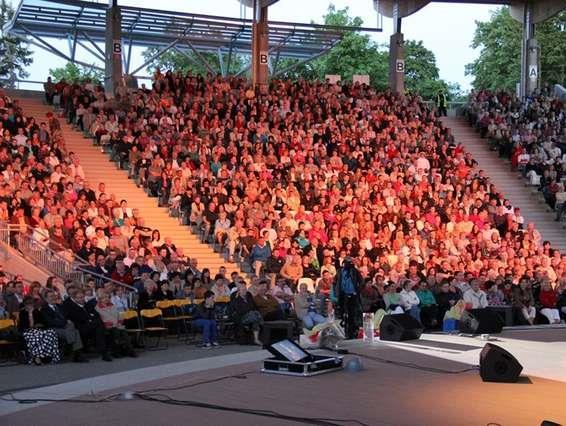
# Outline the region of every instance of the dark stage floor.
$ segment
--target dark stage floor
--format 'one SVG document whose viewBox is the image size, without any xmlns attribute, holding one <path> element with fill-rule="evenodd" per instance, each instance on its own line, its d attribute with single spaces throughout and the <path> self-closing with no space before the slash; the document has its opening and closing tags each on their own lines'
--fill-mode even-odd
<svg viewBox="0 0 566 426">
<path fill-rule="evenodd" d="M 358 373 L 340 372 L 309 378 L 259 374 L 260 363 L 242 364 L 140 384 L 123 390 L 143 390 L 192 384 L 225 376 L 245 373 L 244 378 L 233 378 L 176 390 L 159 390 L 159 394 L 173 398 L 239 407 L 273 410 L 286 415 L 302 417 L 323 417 L 329 419 L 352 419 L 367 425 L 539 425 L 543 419 L 566 423 L 566 383 L 526 376 L 517 384 L 483 383 L 476 370 L 459 374 L 436 373 L 363 359 L 365 370 Z M 127 424 L 164 425 L 179 424 L 206 425 L 289 425 L 303 423 L 225 411 L 170 405 L 154 402 L 135 400 L 91 404 L 55 403 L 11 414 L 1 419 L 3 425 L 17 426 L 62 424 L 69 425 L 123 425 Z M 386 359 L 406 362 L 453 371 L 468 369 L 468 365 L 381 345 L 380 349 L 359 347 L 359 352 Z M 353 425 L 361 423 L 333 421 L 340 425 Z"/>
</svg>

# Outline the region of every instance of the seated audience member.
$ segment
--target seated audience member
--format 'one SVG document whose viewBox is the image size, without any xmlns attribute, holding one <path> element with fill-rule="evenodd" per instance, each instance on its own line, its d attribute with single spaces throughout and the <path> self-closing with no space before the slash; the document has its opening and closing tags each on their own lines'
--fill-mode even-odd
<svg viewBox="0 0 566 426">
<path fill-rule="evenodd" d="M 249 258 L 250 263 L 256 276 L 259 277 L 261 272 L 262 268 L 264 268 L 268 260 L 271 256 L 271 248 L 266 241 L 265 236 L 261 235 L 253 246 L 250 253 Z"/>
<path fill-rule="evenodd" d="M 85 294 L 82 289 L 75 289 L 69 293 L 69 298 L 64 301 L 62 307 L 66 316 L 76 327 L 80 334 L 82 342 L 87 342 L 91 337 L 95 342 L 95 349 L 101 356 L 104 361 L 113 361 L 108 352 L 105 337 L 105 328 L 99 315 L 95 310 L 93 305 L 86 305 Z"/>
<path fill-rule="evenodd" d="M 215 298 L 228 297 L 229 297 L 231 292 L 230 289 L 227 284 L 227 280 L 223 278 L 220 278 L 216 279 L 214 284 L 211 288 L 211 291 L 215 294 Z"/>
<path fill-rule="evenodd" d="M 202 347 L 208 349 L 212 347 L 218 347 L 219 345 L 218 340 L 217 342 L 218 336 L 217 323 L 215 313 L 215 297 L 213 291 L 207 290 L 204 295 L 204 301 L 198 305 L 193 315 L 193 324 L 197 329 L 202 329 L 203 337 Z"/>
<path fill-rule="evenodd" d="M 283 312 L 288 313 L 290 312 L 294 298 L 294 294 L 289 285 L 286 279 L 276 279 L 276 285 L 271 288 L 270 293 L 278 302 Z"/>
<path fill-rule="evenodd" d="M 158 284 L 156 293 L 155 294 L 155 301 L 158 301 L 171 300 L 175 299 L 174 295 L 172 291 L 169 287 L 169 283 L 166 281 L 160 281 Z"/>
<path fill-rule="evenodd" d="M 498 307 L 507 306 L 507 302 L 505 296 L 505 295 L 496 282 L 487 282 L 486 284 L 487 290 L 487 294 L 488 306 L 493 307 Z"/>
<path fill-rule="evenodd" d="M 334 279 L 333 280 L 333 275 L 328 270 L 324 270 L 322 273 L 322 277 L 318 280 L 317 285 L 317 290 L 329 299 L 330 295 Z"/>
<path fill-rule="evenodd" d="M 420 316 L 422 324 L 428 327 L 435 327 L 438 323 L 437 319 L 438 315 L 438 308 L 436 300 L 434 295 L 427 285 L 426 281 L 421 281 L 419 284 L 419 289 L 415 292 L 420 302 L 420 309 L 421 311 Z"/>
<path fill-rule="evenodd" d="M 65 311 L 62 306 L 58 303 L 58 296 L 56 292 L 48 289 L 45 293 L 45 305 L 40 309 L 42 323 L 46 328 L 53 329 L 59 337 L 72 347 L 74 362 L 89 362 L 83 355 L 82 352 L 83 345 L 80 333 L 71 321 L 67 319 Z"/>
<path fill-rule="evenodd" d="M 559 310 L 562 320 L 562 321 L 566 321 L 566 281 L 561 281 L 557 291 L 557 307 Z"/>
<path fill-rule="evenodd" d="M 305 328 L 310 330 L 316 325 L 324 323 L 328 320 L 323 314 L 325 310 L 326 302 L 325 298 L 319 294 L 312 294 L 308 292 L 307 284 L 301 283 L 299 286 L 299 293 L 294 297 L 295 305 L 295 310 L 298 318 L 301 319 Z"/>
<path fill-rule="evenodd" d="M 116 309 L 120 312 L 126 311 L 130 309 L 130 302 L 128 296 L 124 287 L 117 284 L 114 289 L 113 293 L 111 297 L 111 302 Z"/>
<path fill-rule="evenodd" d="M 361 298 L 362 308 L 364 312 L 375 312 L 379 309 L 384 309 L 385 307 L 382 295 L 378 286 L 378 285 L 373 282 L 368 282 L 363 288 L 361 292 Z"/>
<path fill-rule="evenodd" d="M 99 289 L 97 293 L 97 302 L 95 308 L 96 311 L 99 315 L 109 337 L 113 355 L 117 357 L 126 355 L 130 357 L 138 357 L 132 347 L 130 336 L 124 327 L 120 315 L 120 311 L 115 307 L 111 301 L 109 292 L 103 289 Z"/>
<path fill-rule="evenodd" d="M 395 314 L 404 313 L 404 309 L 401 305 L 401 299 L 400 294 L 397 290 L 396 286 L 392 284 L 389 284 L 384 287 L 385 291 L 384 298 L 385 310 L 391 314 Z"/>
<path fill-rule="evenodd" d="M 524 323 L 525 321 L 532 326 L 536 317 L 536 310 L 534 305 L 535 303 L 534 297 L 530 287 L 530 284 L 527 278 L 521 278 L 518 285 L 513 288 L 512 303 L 514 308 L 516 308 L 520 313 L 519 322 Z"/>
<path fill-rule="evenodd" d="M 480 285 L 479 280 L 475 279 L 471 281 L 471 288 L 466 291 L 463 296 L 463 300 L 466 305 L 466 309 L 482 309 L 488 307 L 488 302 L 486 293 L 480 289 Z"/>
<path fill-rule="evenodd" d="M 421 321 L 420 314 L 420 301 L 416 293 L 413 289 L 413 282 L 410 280 L 405 280 L 403 283 L 402 290 L 399 295 L 400 295 L 400 304 L 406 313 L 408 313 L 420 322 Z"/>
<path fill-rule="evenodd" d="M 262 345 L 262 343 L 259 339 L 259 333 L 263 320 L 262 316 L 255 306 L 253 295 L 247 290 L 247 284 L 242 280 L 237 280 L 236 283 L 237 291 L 232 294 L 230 305 L 230 311 L 234 322 L 245 330 L 251 330 L 253 337 L 253 342 L 257 345 Z"/>
<path fill-rule="evenodd" d="M 23 302 L 23 306 L 19 313 L 18 328 L 24 339 L 29 362 L 40 366 L 43 362 L 48 361 L 55 363 L 59 362 L 61 356 L 60 354 L 57 334 L 54 329 L 45 329 L 42 322 L 43 320 L 41 314 L 32 296 L 25 296 Z"/>
<path fill-rule="evenodd" d="M 303 277 L 303 270 L 302 263 L 300 255 L 297 254 L 291 257 L 282 267 L 280 271 L 281 277 L 288 281 L 293 289 L 296 289 L 298 280 Z"/>
<path fill-rule="evenodd" d="M 550 324 L 559 324 L 561 321 L 560 316 L 560 312 L 557 307 L 557 293 L 552 287 L 548 280 L 543 280 L 541 290 L 539 294 L 539 301 L 541 308 L 539 312 L 547 318 Z"/>
<path fill-rule="evenodd" d="M 440 287 L 440 291 L 436 294 L 435 298 L 438 304 L 438 322 L 441 323 L 444 321 L 445 314 L 461 299 L 461 295 L 455 285 L 447 280 L 444 280 Z"/>
<path fill-rule="evenodd" d="M 268 291 L 268 284 L 267 280 L 261 280 L 257 285 L 256 290 L 256 294 L 254 297 L 254 302 L 257 309 L 261 314 L 265 322 L 266 321 L 275 321 L 284 319 L 284 315 L 279 303 Z"/>
</svg>

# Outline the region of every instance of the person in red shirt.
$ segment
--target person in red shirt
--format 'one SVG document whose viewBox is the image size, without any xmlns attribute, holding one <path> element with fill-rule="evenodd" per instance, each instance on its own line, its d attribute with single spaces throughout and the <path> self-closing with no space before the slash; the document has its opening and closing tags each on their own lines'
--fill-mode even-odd
<svg viewBox="0 0 566 426">
<path fill-rule="evenodd" d="M 550 324 L 560 324 L 560 314 L 557 308 L 557 293 L 552 287 L 549 281 L 543 281 L 541 290 L 539 296 L 539 301 L 542 307 L 540 313 L 548 319 Z"/>
</svg>

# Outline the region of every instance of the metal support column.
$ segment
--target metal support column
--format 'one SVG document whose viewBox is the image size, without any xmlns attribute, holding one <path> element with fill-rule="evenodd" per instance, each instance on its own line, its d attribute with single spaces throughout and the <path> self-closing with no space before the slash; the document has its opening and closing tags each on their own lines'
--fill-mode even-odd
<svg viewBox="0 0 566 426">
<path fill-rule="evenodd" d="M 122 51 L 121 28 L 121 13 L 116 0 L 109 0 L 109 6 L 106 15 L 106 31 L 105 74 L 105 91 L 108 96 L 113 96 L 117 88 L 122 82 Z"/>
<path fill-rule="evenodd" d="M 393 8 L 393 14 L 394 32 L 390 39 L 390 53 L 389 76 L 389 84 L 392 92 L 401 96 L 404 96 L 404 80 L 405 72 L 404 49 L 404 38 L 401 29 L 402 19 L 400 15 L 399 2 L 396 1 Z"/>
<path fill-rule="evenodd" d="M 252 28 L 252 78 L 253 86 L 263 92 L 267 91 L 269 76 L 269 40 L 268 17 L 268 7 L 261 7 L 260 2 L 257 0 L 254 3 L 254 12 Z"/>
<path fill-rule="evenodd" d="M 524 4 L 523 25 L 523 36 L 521 54 L 521 71 L 520 94 L 521 97 L 529 96 L 539 88 L 540 70 L 539 62 L 540 58 L 540 50 L 535 35 L 535 26 L 533 16 L 533 4 L 527 0 Z"/>
</svg>

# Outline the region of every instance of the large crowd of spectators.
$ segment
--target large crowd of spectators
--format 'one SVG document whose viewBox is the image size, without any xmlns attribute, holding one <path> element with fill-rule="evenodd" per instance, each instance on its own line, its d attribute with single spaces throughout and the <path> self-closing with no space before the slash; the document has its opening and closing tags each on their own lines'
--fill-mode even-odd
<svg viewBox="0 0 566 426">
<path fill-rule="evenodd" d="M 557 210 L 557 221 L 566 209 L 566 190 L 565 186 L 566 174 L 566 109 L 563 102 L 550 94 L 548 89 L 522 100 L 512 94 L 502 91 L 498 92 L 482 91 L 472 92 L 468 108 L 470 121 L 479 131 L 481 136 L 488 139 L 491 147 L 502 157 L 510 160 L 512 169 L 520 171 L 531 184 L 538 187 L 548 205 Z"/>
<path fill-rule="evenodd" d="M 62 246 L 88 260 L 87 270 L 138 289 L 138 308 L 151 307 L 158 300 L 188 297 L 207 301 L 200 310 L 203 320 L 210 320 L 211 296 L 240 295 L 236 317 L 255 333 L 262 321 L 281 318 L 294 311 L 308 328 L 324 320 L 336 275 L 346 258 L 351 258 L 364 281 L 361 297 L 364 311 L 409 311 L 430 327 L 438 327 L 444 313 L 461 300 L 469 307 L 512 305 L 520 314 L 517 322 L 558 321 L 564 316 L 566 257 L 543 240 L 533 224 L 525 224 L 519 206 L 512 206 L 452 135 L 416 95 L 399 99 L 388 92 L 380 93 L 365 85 L 332 85 L 327 82 L 285 81 L 273 80 L 267 94 L 254 93 L 246 79 L 196 76 L 157 70 L 151 86 L 132 90 L 121 87 L 111 100 L 94 84 L 47 83 L 48 101 L 56 100 L 65 118 L 94 139 L 153 196 L 202 236 L 203 242 L 216 245 L 229 261 L 248 265 L 252 278 L 251 294 L 238 273 L 228 277 L 225 271 L 198 270 L 198 259 L 175 247 L 174 241 L 148 226 L 135 208 L 107 193 L 104 183 L 88 184 L 78 156 L 67 151 L 55 114 L 39 120 L 25 116 L 17 101 L 0 96 L 2 140 L 1 151 L 0 214 L 3 220 L 40 230 L 32 234 Z M 551 101 L 546 128 L 529 127 L 531 133 L 562 132 L 563 114 Z M 97 289 L 105 289 L 105 280 L 95 279 L 81 291 L 98 301 Z M 111 284 L 106 290 L 111 297 L 124 291 L 122 286 Z M 213 345 L 215 337 L 209 327 L 206 344 Z M 65 285 L 58 292 L 65 299 Z"/>
</svg>

